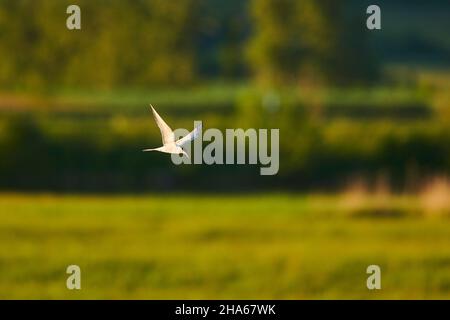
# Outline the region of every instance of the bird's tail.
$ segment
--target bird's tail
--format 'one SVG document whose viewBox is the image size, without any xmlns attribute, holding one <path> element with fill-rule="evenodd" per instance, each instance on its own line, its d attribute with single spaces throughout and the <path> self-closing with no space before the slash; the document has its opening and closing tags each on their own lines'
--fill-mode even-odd
<svg viewBox="0 0 450 320">
<path fill-rule="evenodd" d="M 145 149 L 141 150 L 144 152 L 154 151 L 158 150 L 155 148 L 153 149 Z"/>
</svg>

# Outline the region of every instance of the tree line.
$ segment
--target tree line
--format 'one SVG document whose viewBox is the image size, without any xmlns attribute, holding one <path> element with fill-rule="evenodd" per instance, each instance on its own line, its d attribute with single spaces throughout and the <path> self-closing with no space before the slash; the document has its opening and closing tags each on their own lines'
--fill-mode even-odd
<svg viewBox="0 0 450 320">
<path fill-rule="evenodd" d="M 34 0 L 5 0 L 0 5 L 0 56 L 2 66 L 0 70 L 0 84 L 7 87 L 42 88 L 67 87 L 96 87 L 105 88 L 154 85 L 188 85 L 213 79 L 239 80 L 245 78 L 252 78 L 263 83 L 296 83 L 300 81 L 340 84 L 371 81 L 376 75 L 376 60 L 371 52 L 365 25 L 364 7 L 354 1 L 312 0 L 251 0 L 247 1 L 229 0 L 180 0 L 176 1 L 156 0 L 115 1 L 99 0 L 76 0 L 82 11 L 82 30 L 72 31 L 65 28 L 66 7 L 74 1 Z"/>
</svg>

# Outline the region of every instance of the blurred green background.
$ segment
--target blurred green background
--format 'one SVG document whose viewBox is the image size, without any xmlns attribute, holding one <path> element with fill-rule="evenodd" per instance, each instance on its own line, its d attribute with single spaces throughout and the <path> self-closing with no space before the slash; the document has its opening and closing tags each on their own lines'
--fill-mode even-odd
<svg viewBox="0 0 450 320">
<path fill-rule="evenodd" d="M 366 27 L 368 1 L 296 0 L 161 0 L 109 1 L 5 0 L 0 3 L 0 238 L 0 298 L 419 298 L 450 298 L 450 36 L 450 2 L 442 0 L 420 1 L 377 1 L 382 11 L 382 30 L 369 31 Z M 277 176 L 259 176 L 259 165 L 174 166 L 166 154 L 140 152 L 143 148 L 160 146 L 160 135 L 148 107 L 151 102 L 172 128 L 191 128 L 194 120 L 202 120 L 205 128 L 280 128 L 280 170 Z M 82 270 L 82 290 L 76 293 L 65 288 L 65 267 L 78 263 Z M 372 263 L 382 267 L 382 291 L 367 291 L 365 269 Z M 82 13 L 82 30 L 71 31 L 66 28 L 66 7 L 78 3 Z"/>
</svg>

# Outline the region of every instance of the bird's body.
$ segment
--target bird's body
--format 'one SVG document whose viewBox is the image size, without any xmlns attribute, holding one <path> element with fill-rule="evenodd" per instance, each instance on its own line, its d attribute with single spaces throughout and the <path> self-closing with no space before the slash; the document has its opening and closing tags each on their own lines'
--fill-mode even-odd
<svg viewBox="0 0 450 320">
<path fill-rule="evenodd" d="M 195 139 L 198 135 L 201 129 L 201 126 L 197 126 L 194 130 L 184 137 L 180 139 L 175 141 L 175 135 L 171 128 L 169 127 L 159 115 L 154 108 L 150 104 L 153 114 L 154 118 L 161 132 L 163 146 L 156 148 L 148 149 L 144 149 L 143 152 L 153 151 L 157 151 L 165 153 L 176 154 L 183 154 L 189 157 L 187 153 L 181 147 L 188 142 Z"/>
<path fill-rule="evenodd" d="M 183 153 L 183 149 L 182 148 L 177 146 L 175 143 L 171 143 L 158 148 L 146 149 L 142 150 L 145 152 L 152 151 L 157 151 L 165 153 L 178 154 Z"/>
</svg>

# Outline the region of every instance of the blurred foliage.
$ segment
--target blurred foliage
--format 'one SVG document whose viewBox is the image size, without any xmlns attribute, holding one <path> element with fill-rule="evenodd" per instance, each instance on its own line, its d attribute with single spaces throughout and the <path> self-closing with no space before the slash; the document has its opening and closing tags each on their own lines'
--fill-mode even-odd
<svg viewBox="0 0 450 320">
<path fill-rule="evenodd" d="M 367 30 L 363 27 L 365 22 L 365 16 L 361 14 L 365 7 L 355 5 L 355 1 L 339 1 L 327 0 L 323 1 L 307 0 L 300 1 L 290 0 L 253 0 L 252 4 L 255 27 L 255 35 L 249 49 L 250 58 L 256 72 L 263 82 L 294 83 L 298 81 L 335 83 L 344 84 L 368 81 L 376 76 L 375 59 L 367 44 Z"/>
<path fill-rule="evenodd" d="M 252 74 L 264 83 L 314 83 L 345 84 L 364 83 L 375 80 L 379 74 L 381 61 L 405 61 L 441 63 L 449 63 L 450 44 L 443 30 L 448 30 L 448 19 L 440 15 L 449 8 L 448 2 L 439 0 L 430 1 L 425 11 L 417 2 L 396 1 L 397 5 L 387 1 L 379 2 L 383 7 L 383 21 L 386 25 L 382 33 L 369 33 L 365 27 L 366 9 L 370 1 L 258 0 L 250 1 L 228 0 L 182 0 L 175 2 L 160 0 L 113 1 L 103 0 L 80 0 L 75 2 L 82 8 L 82 31 L 70 31 L 65 26 L 67 16 L 66 9 L 74 1 L 36 0 L 5 0 L 0 2 L 0 84 L 3 88 L 12 89 L 96 88 L 110 88 L 188 85 L 213 79 L 240 80 Z M 408 13 L 412 18 L 398 19 L 404 15 L 403 6 L 409 8 Z M 426 30 L 420 27 L 427 24 Z"/>
<path fill-rule="evenodd" d="M 20 0 L 18 1 L 3 1 L 0 7 L 1 25 L 0 55 L 6 68 L 2 68 L 0 81 L 6 83 L 20 74 L 14 85 L 37 86 L 58 86 L 110 87 L 119 85 L 126 86 L 157 83 L 162 84 L 181 84 L 193 81 L 195 72 L 195 32 L 199 0 L 183 0 L 175 2 L 160 0 L 145 1 L 139 0 L 130 2 L 101 0 L 97 1 L 81 0 L 76 2 L 82 9 L 82 31 L 69 31 L 65 26 L 67 16 L 64 11 L 73 1 L 40 0 L 36 1 Z"/>
<path fill-rule="evenodd" d="M 82 7 L 82 31 L 70 31 L 65 27 L 69 0 L 3 0 L 0 4 L 0 189 L 100 190 L 155 190 L 179 188 L 227 189 L 238 180 L 241 189 L 276 188 L 296 189 L 317 186 L 338 187 L 357 174 L 371 179 L 381 173 L 389 175 L 399 188 L 412 177 L 449 173 L 450 164 L 448 55 L 450 44 L 445 31 L 449 21 L 443 14 L 449 6 L 448 1 L 434 0 L 425 3 L 417 1 L 379 1 L 383 8 L 383 32 L 368 32 L 365 27 L 366 9 L 370 1 L 256 0 L 196 0 L 76 1 Z M 182 127 L 190 129 L 195 118 L 203 120 L 205 128 L 279 128 L 281 135 L 280 174 L 271 178 L 259 176 L 259 166 L 173 166 L 165 154 L 142 154 L 141 148 L 159 146 L 160 136 L 147 107 L 152 102 L 173 128 Z M 211 180 L 216 178 L 221 184 L 211 188 Z M 440 66 L 440 73 L 428 66 Z"/>
<path fill-rule="evenodd" d="M 374 179 L 381 174 L 389 176 L 394 187 L 403 188 L 414 178 L 421 179 L 430 175 L 450 173 L 450 132 L 447 118 L 441 112 L 441 107 L 432 107 L 428 94 L 405 88 L 335 89 L 299 92 L 295 90 L 272 91 L 221 85 L 222 91 L 213 88 L 207 94 L 194 90 L 178 90 L 171 94 L 169 90 L 163 96 L 173 97 L 157 108 L 173 128 L 192 128 L 194 119 L 202 119 L 205 128 L 280 128 L 280 150 L 281 167 L 278 175 L 270 178 L 259 176 L 259 165 L 209 166 L 174 166 L 165 154 L 142 154 L 141 148 L 160 146 L 160 134 L 145 104 L 145 100 L 159 97 L 146 92 L 141 98 L 137 93 L 114 92 L 109 96 L 103 93 L 94 105 L 87 92 L 85 97 L 57 96 L 45 103 L 50 109 L 37 107 L 20 111 L 0 113 L 0 187 L 4 189 L 97 190 L 109 191 L 189 189 L 226 190 L 233 185 L 234 190 L 274 188 L 297 189 L 316 187 L 343 187 L 354 175 Z M 113 105 L 117 95 L 134 97 Z M 91 101 L 88 105 L 83 106 L 83 101 Z"/>
</svg>

